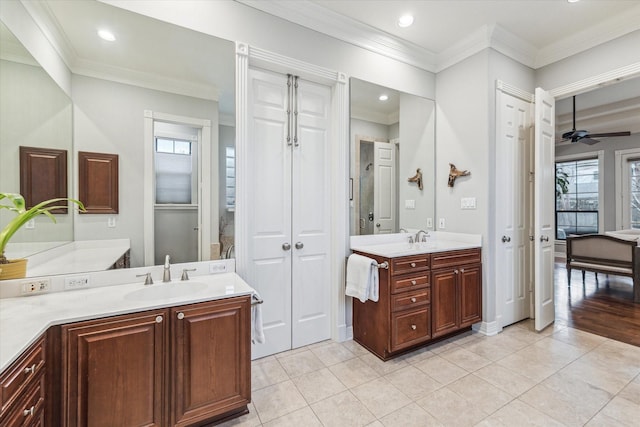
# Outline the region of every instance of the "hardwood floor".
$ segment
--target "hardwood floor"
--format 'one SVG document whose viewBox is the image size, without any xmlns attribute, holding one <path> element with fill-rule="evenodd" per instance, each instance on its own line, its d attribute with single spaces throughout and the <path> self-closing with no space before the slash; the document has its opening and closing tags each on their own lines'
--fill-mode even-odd
<svg viewBox="0 0 640 427">
<path fill-rule="evenodd" d="M 574 328 L 634 345 L 640 346 L 640 303 L 633 303 L 632 279 L 627 277 L 599 274 L 597 281 L 594 273 L 587 272 L 584 285 L 582 279 L 582 271 L 572 270 L 571 287 L 567 287 L 567 274 L 564 263 L 556 262 L 555 269 L 556 322 L 563 323 Z"/>
</svg>

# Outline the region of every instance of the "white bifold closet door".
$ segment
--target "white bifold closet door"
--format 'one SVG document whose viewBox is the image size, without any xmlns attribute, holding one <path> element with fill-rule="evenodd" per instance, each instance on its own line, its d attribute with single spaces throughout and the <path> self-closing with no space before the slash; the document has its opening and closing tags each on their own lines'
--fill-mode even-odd
<svg viewBox="0 0 640 427">
<path fill-rule="evenodd" d="M 328 86 L 265 70 L 250 68 L 248 94 L 249 190 L 248 270 L 246 276 L 248 283 L 258 291 L 263 300 L 262 312 L 266 343 L 253 346 L 252 357 L 256 358 L 299 347 L 330 338 L 330 265 L 329 258 L 330 236 L 330 172 L 329 155 L 330 143 L 331 91 Z"/>
</svg>

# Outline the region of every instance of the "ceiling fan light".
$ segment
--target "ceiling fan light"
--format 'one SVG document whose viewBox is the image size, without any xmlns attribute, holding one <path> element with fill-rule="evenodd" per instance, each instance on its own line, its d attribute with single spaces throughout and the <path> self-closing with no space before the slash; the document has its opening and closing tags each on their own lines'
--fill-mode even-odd
<svg viewBox="0 0 640 427">
<path fill-rule="evenodd" d="M 407 14 L 401 16 L 398 20 L 398 26 L 402 28 L 404 28 L 408 27 L 412 25 L 414 21 L 414 19 L 413 15 Z"/>
</svg>

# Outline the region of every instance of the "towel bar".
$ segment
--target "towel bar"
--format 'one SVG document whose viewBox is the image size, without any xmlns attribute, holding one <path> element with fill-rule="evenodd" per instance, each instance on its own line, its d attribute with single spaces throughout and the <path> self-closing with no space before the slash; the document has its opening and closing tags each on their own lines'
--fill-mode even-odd
<svg viewBox="0 0 640 427">
<path fill-rule="evenodd" d="M 384 262 L 377 264 L 377 266 L 380 270 L 380 268 L 385 269 L 389 269 L 389 265 L 387 261 L 384 261 Z"/>
<path fill-rule="evenodd" d="M 255 294 L 252 294 L 252 298 L 251 305 L 258 305 L 263 303 L 264 302 L 263 300 L 258 298 Z"/>
</svg>

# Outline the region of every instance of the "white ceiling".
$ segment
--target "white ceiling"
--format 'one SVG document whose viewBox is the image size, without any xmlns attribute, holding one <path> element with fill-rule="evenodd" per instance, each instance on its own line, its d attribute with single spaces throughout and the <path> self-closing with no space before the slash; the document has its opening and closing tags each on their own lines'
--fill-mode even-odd
<svg viewBox="0 0 640 427">
<path fill-rule="evenodd" d="M 329 35 L 434 72 L 443 69 L 477 50 L 492 46 L 534 68 L 576 53 L 640 28 L 640 0 L 585 0 L 572 4 L 562 0 L 427 0 L 423 1 L 381 0 L 237 0 L 240 2 Z M 222 112 L 234 114 L 234 48 L 231 42 L 146 17 L 96 1 L 58 0 L 24 1 L 32 14 L 38 17 L 72 72 L 194 96 L 219 99 Z M 611 103 L 633 102 L 635 107 L 625 109 L 640 114 L 640 78 L 618 90 L 616 99 L 608 98 L 614 91 L 615 84 L 599 90 L 592 100 L 586 94 L 578 95 L 578 110 L 604 104 L 606 110 L 620 110 Z M 95 28 L 108 25 L 117 34 L 118 42 L 110 44 L 95 37 Z M 415 14 L 415 24 L 405 29 L 396 26 L 397 18 L 406 11 Z M 558 101 L 558 113 L 571 113 L 570 101 Z M 559 129 L 565 129 L 566 117 L 559 124 Z M 603 129 L 607 131 L 628 129 Z"/>
</svg>

